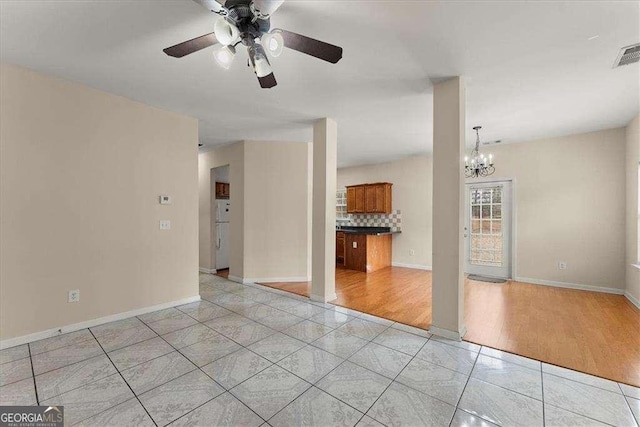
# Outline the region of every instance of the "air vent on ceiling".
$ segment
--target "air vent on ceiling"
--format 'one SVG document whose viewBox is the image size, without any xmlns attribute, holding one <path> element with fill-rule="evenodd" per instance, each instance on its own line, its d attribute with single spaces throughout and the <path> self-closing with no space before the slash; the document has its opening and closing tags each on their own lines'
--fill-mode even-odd
<svg viewBox="0 0 640 427">
<path fill-rule="evenodd" d="M 622 48 L 614 64 L 614 68 L 624 65 L 635 63 L 640 61 L 640 43 L 632 45 Z"/>
</svg>

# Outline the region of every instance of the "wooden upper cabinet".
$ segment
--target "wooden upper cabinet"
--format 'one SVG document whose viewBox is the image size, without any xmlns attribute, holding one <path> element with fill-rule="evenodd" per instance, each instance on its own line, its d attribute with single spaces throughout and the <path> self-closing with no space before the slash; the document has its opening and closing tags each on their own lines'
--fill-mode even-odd
<svg viewBox="0 0 640 427">
<path fill-rule="evenodd" d="M 347 187 L 347 213 L 375 213 L 390 214 L 392 211 L 392 200 L 391 183 L 377 183 L 373 184 L 366 184 Z"/>
<path fill-rule="evenodd" d="M 216 181 L 215 186 L 216 199 L 229 199 L 230 197 L 230 184 L 227 183 L 217 182 Z"/>
<path fill-rule="evenodd" d="M 365 213 L 365 209 L 366 205 L 365 200 L 365 190 L 364 186 L 355 186 L 347 187 L 347 213 Z"/>
</svg>

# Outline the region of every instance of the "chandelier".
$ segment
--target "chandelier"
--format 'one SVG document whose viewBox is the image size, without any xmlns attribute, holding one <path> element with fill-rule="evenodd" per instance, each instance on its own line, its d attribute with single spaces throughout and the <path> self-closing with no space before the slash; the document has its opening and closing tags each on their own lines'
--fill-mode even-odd
<svg viewBox="0 0 640 427">
<path fill-rule="evenodd" d="M 493 163 L 493 155 L 489 154 L 487 157 L 479 151 L 480 140 L 479 135 L 479 130 L 483 127 L 477 126 L 473 128 L 476 132 L 477 138 L 475 148 L 471 153 L 471 157 L 465 157 L 465 177 L 467 178 L 484 177 L 492 175 L 495 170 Z"/>
</svg>

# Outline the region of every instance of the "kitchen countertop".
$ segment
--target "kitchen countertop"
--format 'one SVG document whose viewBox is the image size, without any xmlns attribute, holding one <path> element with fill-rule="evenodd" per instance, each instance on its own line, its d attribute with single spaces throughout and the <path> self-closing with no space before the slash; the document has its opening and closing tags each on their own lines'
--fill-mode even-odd
<svg viewBox="0 0 640 427">
<path fill-rule="evenodd" d="M 390 227 L 365 227 L 345 226 L 340 227 L 336 227 L 336 231 L 341 231 L 345 233 L 354 234 L 379 235 L 383 235 L 398 234 L 402 232 L 398 231 L 391 231 Z"/>
</svg>

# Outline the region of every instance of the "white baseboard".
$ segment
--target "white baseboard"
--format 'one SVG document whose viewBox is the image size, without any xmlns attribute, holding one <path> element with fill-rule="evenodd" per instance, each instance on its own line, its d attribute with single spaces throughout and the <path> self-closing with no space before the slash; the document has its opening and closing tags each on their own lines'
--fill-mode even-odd
<svg viewBox="0 0 640 427">
<path fill-rule="evenodd" d="M 323 303 L 326 303 L 334 300 L 337 299 L 337 296 L 334 292 L 333 294 L 326 297 L 317 295 L 311 295 L 309 298 L 310 300 Z"/>
<path fill-rule="evenodd" d="M 620 295 L 624 295 L 624 290 L 616 288 L 587 285 L 555 281 L 544 280 L 531 278 L 520 277 L 516 277 L 514 280 L 519 282 L 523 282 L 532 284 L 556 287 L 572 289 L 583 290 L 605 293 L 615 294 Z"/>
<path fill-rule="evenodd" d="M 250 281 L 252 283 L 271 283 L 282 282 L 286 283 L 301 282 L 307 282 L 311 281 L 311 277 L 304 277 L 289 277 L 255 278 L 249 278 L 244 280 Z"/>
<path fill-rule="evenodd" d="M 199 266 L 199 271 L 200 273 L 211 274 L 216 274 L 217 272 L 217 270 L 215 269 L 211 269 L 200 267 Z"/>
<path fill-rule="evenodd" d="M 432 271 L 432 266 L 423 265 L 417 264 L 410 264 L 406 263 L 392 262 L 392 266 L 395 267 L 401 267 L 415 269 L 430 271 Z"/>
<path fill-rule="evenodd" d="M 451 331 L 447 329 L 436 327 L 432 325 L 429 327 L 428 332 L 434 335 L 449 339 L 458 341 L 462 341 L 462 339 L 466 333 L 467 329 L 464 326 L 460 332 Z"/>
<path fill-rule="evenodd" d="M 640 300 L 639 300 L 633 296 L 630 292 L 628 292 L 628 291 L 624 293 L 624 296 L 634 305 L 639 309 L 640 309 Z"/>
<path fill-rule="evenodd" d="M 192 297 L 133 310 L 103 317 L 82 322 L 34 333 L 18 337 L 8 339 L 0 341 L 0 350 L 32 342 L 62 334 L 76 331 L 123 319 L 177 306 L 199 301 L 201 300 L 200 295 Z"/>
<path fill-rule="evenodd" d="M 229 275 L 228 279 L 237 283 L 243 284 L 262 283 L 273 283 L 282 282 L 286 283 L 301 282 L 306 282 L 311 281 L 311 277 L 281 277 L 259 278 L 243 278 Z"/>
</svg>

